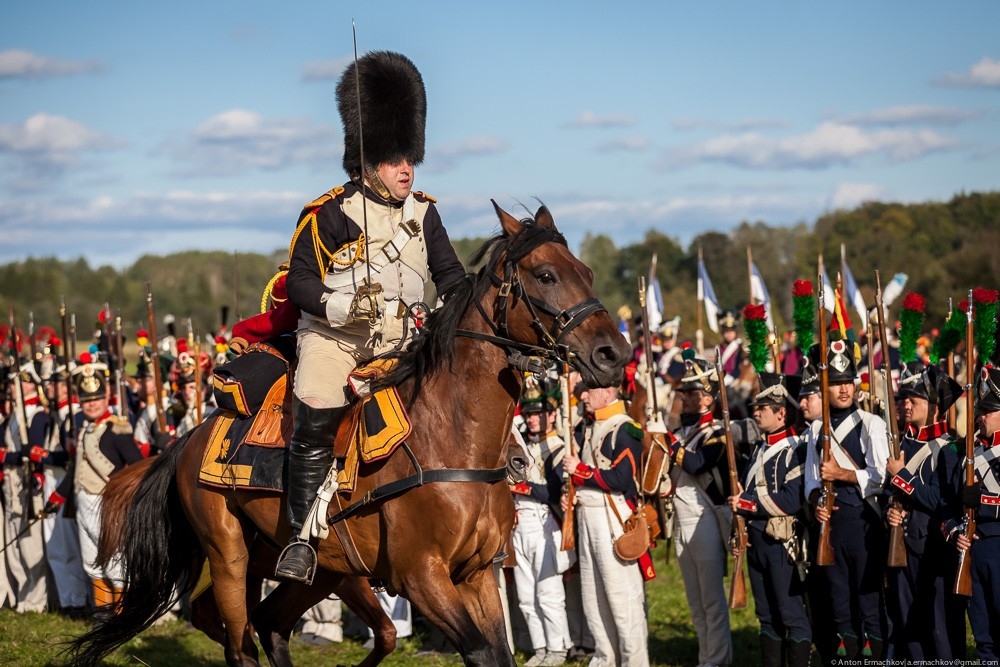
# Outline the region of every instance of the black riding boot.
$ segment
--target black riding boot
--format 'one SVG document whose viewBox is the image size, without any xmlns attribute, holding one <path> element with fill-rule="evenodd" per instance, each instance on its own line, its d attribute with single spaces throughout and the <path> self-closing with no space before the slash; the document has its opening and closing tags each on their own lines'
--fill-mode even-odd
<svg viewBox="0 0 1000 667">
<path fill-rule="evenodd" d="M 759 637 L 763 667 L 782 667 L 783 663 L 782 654 L 782 640 L 765 633 L 761 633 Z"/>
<path fill-rule="evenodd" d="M 288 518 L 292 529 L 289 545 L 282 551 L 275 573 L 276 578 L 311 583 L 316 568 L 316 554 L 308 540 L 301 540 L 299 534 L 319 489 L 325 480 L 333 461 L 333 444 L 338 424 L 348 408 L 313 408 L 302 402 L 297 402 L 295 429 L 290 444 L 286 485 Z"/>
</svg>

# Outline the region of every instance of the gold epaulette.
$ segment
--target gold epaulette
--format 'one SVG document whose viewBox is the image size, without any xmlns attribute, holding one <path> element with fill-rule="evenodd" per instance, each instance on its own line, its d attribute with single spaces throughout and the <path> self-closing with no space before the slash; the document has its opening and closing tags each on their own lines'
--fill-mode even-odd
<svg viewBox="0 0 1000 667">
<path fill-rule="evenodd" d="M 320 207 L 331 200 L 338 197 L 346 191 L 343 186 L 337 186 L 326 193 L 315 199 L 303 207 L 304 210 L 311 210 Z"/>
<path fill-rule="evenodd" d="M 422 197 L 432 203 L 437 203 L 437 199 L 421 191 L 413 191 L 413 194 L 416 196 Z"/>
<path fill-rule="evenodd" d="M 128 418 L 121 416 L 115 416 L 111 418 L 112 423 L 111 428 L 112 432 L 117 435 L 129 434 L 133 434 L 133 428 Z"/>
</svg>

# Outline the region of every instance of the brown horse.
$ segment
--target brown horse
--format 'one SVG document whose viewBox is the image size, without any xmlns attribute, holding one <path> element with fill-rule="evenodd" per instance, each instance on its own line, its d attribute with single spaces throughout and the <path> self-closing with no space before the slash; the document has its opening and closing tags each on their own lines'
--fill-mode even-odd
<svg viewBox="0 0 1000 667">
<path fill-rule="evenodd" d="M 592 272 L 572 255 L 544 205 L 531 220 L 519 222 L 494 204 L 503 232 L 485 245 L 472 262 L 487 261 L 478 274 L 459 284 L 427 321 L 426 332 L 398 357 L 396 369 L 384 382 L 397 386 L 409 409 L 413 431 L 405 446 L 383 461 L 361 467 L 355 491 L 347 500 L 354 507 L 340 519 L 347 533 L 342 541 L 334 529 L 318 546 L 319 567 L 328 587 L 348 576 L 374 577 L 413 603 L 456 646 L 468 665 L 515 665 L 506 640 L 502 608 L 492 569 L 513 525 L 513 502 L 505 481 L 505 448 L 524 370 L 539 369 L 565 354 L 589 386 L 610 386 L 620 381 L 629 348 L 604 308 L 592 293 Z M 119 613 L 74 642 L 71 655 L 78 664 L 91 664 L 149 624 L 171 605 L 176 580 L 184 590 L 192 588 L 202 556 L 209 560 L 215 602 L 226 632 L 226 660 L 229 665 L 258 665 L 254 627 L 272 665 L 291 665 L 287 642 L 294 619 L 278 621 L 304 587 L 284 583 L 254 609 L 252 628 L 247 607 L 247 580 L 257 538 L 284 545 L 290 534 L 281 494 L 211 488 L 197 482 L 211 427 L 211 420 L 156 459 L 137 489 L 120 542 L 126 581 Z"/>
<path fill-rule="evenodd" d="M 287 587 L 293 589 L 280 613 L 265 618 L 265 623 L 256 629 L 263 638 L 262 642 L 287 646 L 287 634 L 283 638 L 281 628 L 290 623 L 289 630 L 312 605 L 334 593 L 375 632 L 373 646 L 363 665 L 375 665 L 395 649 L 396 629 L 375 596 L 367 578 L 355 576 L 332 577 L 324 571 L 315 578 L 312 585 L 287 583 Z M 104 490 L 101 511 L 101 531 L 96 559 L 98 565 L 105 567 L 124 550 L 125 526 L 139 485 L 156 458 L 148 458 L 128 467 L 111 478 Z M 253 612 L 259 603 L 264 579 L 272 576 L 280 551 L 279 546 L 258 537 L 252 542 L 246 590 L 246 608 Z M 192 625 L 224 648 L 228 642 L 225 627 L 213 594 L 210 590 L 198 590 L 199 595 L 192 595 L 190 612 Z"/>
</svg>

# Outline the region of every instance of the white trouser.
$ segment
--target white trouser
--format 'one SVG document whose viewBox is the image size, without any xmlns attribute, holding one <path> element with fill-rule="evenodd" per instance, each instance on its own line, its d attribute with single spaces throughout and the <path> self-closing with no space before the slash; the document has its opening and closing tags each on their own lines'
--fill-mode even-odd
<svg viewBox="0 0 1000 667">
<path fill-rule="evenodd" d="M 579 560 L 584 614 L 594 639 L 595 651 L 589 667 L 648 667 L 647 624 L 642 576 L 636 562 L 625 563 L 616 556 L 613 549 L 613 540 L 622 534 L 622 528 L 610 510 L 604 492 L 590 489 L 577 489 L 577 552 Z M 620 515 L 624 518 L 630 515 L 631 511 L 620 494 L 613 494 Z"/>
<path fill-rule="evenodd" d="M 568 625 L 565 594 L 561 573 L 565 568 L 560 569 L 557 559 L 560 544 L 556 544 L 554 535 L 561 535 L 560 529 L 546 504 L 537 502 L 520 502 L 517 511 L 517 523 L 513 532 L 513 542 L 515 557 L 514 579 L 519 606 L 526 622 L 534 651 L 543 647 L 549 651 L 564 651 L 572 646 Z"/>
<path fill-rule="evenodd" d="M 699 665 L 729 665 L 732 661 L 732 654 L 728 604 L 724 583 L 727 549 L 721 535 L 728 534 L 732 513 L 727 506 L 708 507 L 675 502 L 675 538 L 676 552 L 693 623 L 699 640 Z"/>
<path fill-rule="evenodd" d="M 4 466 L 5 477 L 2 487 L 5 498 L 5 516 L 6 541 L 14 540 L 3 553 L 9 579 L 11 606 L 19 612 L 45 612 L 47 604 L 46 569 L 42 521 L 31 522 L 43 506 L 41 493 L 32 493 L 25 483 L 22 469 L 17 466 Z"/>
<path fill-rule="evenodd" d="M 55 514 L 42 520 L 47 560 L 55 582 L 60 607 L 86 607 L 91 586 L 83 567 L 77 526 L 75 520 L 63 517 L 65 507 L 61 507 Z M 46 468 L 43 498 L 49 498 L 67 472 L 62 470 L 52 471 Z"/>
<path fill-rule="evenodd" d="M 333 594 L 308 610 L 303 616 L 302 635 L 311 634 L 333 642 L 343 642 L 342 608 L 340 599 Z"/>
<path fill-rule="evenodd" d="M 104 569 L 98 568 L 95 562 L 101 527 L 101 496 L 78 489 L 76 493 L 77 511 L 77 524 L 84 570 L 89 578 L 93 580 L 105 579 L 115 588 L 123 588 L 123 575 L 120 561 L 116 556 Z"/>
</svg>

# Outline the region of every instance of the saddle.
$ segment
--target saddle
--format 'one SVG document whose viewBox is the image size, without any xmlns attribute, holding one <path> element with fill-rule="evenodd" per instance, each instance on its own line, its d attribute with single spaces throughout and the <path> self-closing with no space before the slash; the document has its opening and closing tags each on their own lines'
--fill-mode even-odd
<svg viewBox="0 0 1000 667">
<path fill-rule="evenodd" d="M 225 374 L 215 384 L 217 400 L 222 399 L 218 415 L 214 418 L 199 477 L 203 483 L 214 486 L 283 491 L 286 451 L 294 431 L 293 392 L 294 364 L 288 363 L 276 348 L 255 343 L 239 360 L 253 353 L 261 360 L 243 364 L 245 375 Z M 370 382 L 391 370 L 392 366 L 378 360 L 353 371 L 351 381 L 357 399 L 340 423 L 331 443 L 336 457 L 345 461 L 338 475 L 339 491 L 346 494 L 354 490 L 359 463 L 370 463 L 387 457 L 412 433 L 412 426 L 395 386 L 371 393 Z M 225 400 L 230 397 L 261 395 L 260 383 L 271 383 L 262 400 Z M 265 356 L 278 355 L 284 362 L 284 370 L 274 378 L 275 364 Z M 271 370 L 270 376 L 258 371 L 265 366 Z"/>
</svg>

